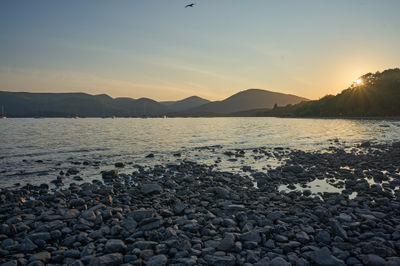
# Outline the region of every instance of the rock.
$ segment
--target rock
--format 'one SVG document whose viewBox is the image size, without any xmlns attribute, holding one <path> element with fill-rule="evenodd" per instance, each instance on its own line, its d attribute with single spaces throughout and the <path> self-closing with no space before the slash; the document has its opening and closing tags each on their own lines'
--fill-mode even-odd
<svg viewBox="0 0 400 266">
<path fill-rule="evenodd" d="M 330 219 L 330 224 L 334 233 L 345 240 L 349 239 L 348 238 L 346 231 L 343 228 L 339 222 L 335 219 Z"/>
<path fill-rule="evenodd" d="M 25 238 L 17 247 L 17 250 L 24 253 L 29 253 L 33 251 L 39 247 L 33 243 L 29 238 Z"/>
<path fill-rule="evenodd" d="M 178 202 L 177 200 L 173 206 L 173 211 L 175 215 L 179 215 L 183 213 L 183 212 L 186 207 L 186 206 L 182 201 L 178 200 Z"/>
<path fill-rule="evenodd" d="M 122 162 L 118 162 L 114 164 L 115 166 L 115 167 L 119 168 L 123 168 L 127 165 L 126 164 Z"/>
<path fill-rule="evenodd" d="M 121 252 L 121 253 L 125 251 L 126 247 L 125 243 L 122 240 L 118 239 L 111 239 L 107 241 L 105 245 L 105 252 L 108 253 L 117 253 Z"/>
<path fill-rule="evenodd" d="M 207 255 L 203 258 L 211 265 L 216 266 L 234 266 L 236 261 L 235 257 L 231 256 L 221 256 Z"/>
<path fill-rule="evenodd" d="M 225 199 L 229 199 L 230 198 L 230 194 L 228 190 L 222 187 L 215 187 L 214 189 L 215 193 L 217 196 L 217 197 Z"/>
<path fill-rule="evenodd" d="M 91 210 L 87 210 L 89 211 L 86 211 L 81 214 L 82 218 L 83 218 L 88 221 L 92 221 L 92 222 L 96 220 L 96 216 L 94 212 Z"/>
<path fill-rule="evenodd" d="M 154 249 L 158 243 L 154 241 L 147 241 L 141 240 L 143 241 L 136 241 L 133 245 L 133 247 L 138 248 L 142 250 L 149 249 Z"/>
<path fill-rule="evenodd" d="M 80 207 L 85 205 L 86 203 L 84 199 L 80 198 L 76 199 L 70 200 L 70 202 L 69 202 L 71 207 Z"/>
<path fill-rule="evenodd" d="M 18 266 L 18 262 L 16 260 L 13 260 L 9 261 L 5 263 L 0 264 L 0 266 Z"/>
<path fill-rule="evenodd" d="M 154 211 L 150 209 L 140 209 L 132 212 L 132 216 L 135 221 L 139 222 L 145 219 L 150 218 L 153 216 Z"/>
<path fill-rule="evenodd" d="M 270 261 L 270 266 L 290 266 L 290 264 L 284 259 L 280 257 L 276 257 Z"/>
<path fill-rule="evenodd" d="M 350 215 L 343 213 L 342 212 L 339 216 L 338 220 L 342 222 L 346 222 L 348 223 L 352 221 L 352 217 Z"/>
<path fill-rule="evenodd" d="M 141 189 L 141 192 L 145 195 L 160 193 L 163 191 L 161 186 L 157 184 L 151 183 L 147 183 L 149 184 L 144 184 Z"/>
<path fill-rule="evenodd" d="M 229 251 L 234 247 L 234 243 L 235 237 L 232 233 L 227 233 L 224 238 L 220 241 L 219 245 L 216 247 L 218 250 L 225 251 Z"/>
<path fill-rule="evenodd" d="M 262 241 L 261 240 L 260 233 L 257 231 L 253 230 L 253 231 L 248 232 L 241 235 L 240 237 L 242 241 L 250 241 L 258 243 Z"/>
<path fill-rule="evenodd" d="M 162 266 L 167 264 L 168 259 L 165 255 L 161 254 L 162 255 L 158 255 L 150 257 L 145 263 L 146 266 Z"/>
<path fill-rule="evenodd" d="M 7 250 L 11 250 L 15 248 L 17 246 L 18 242 L 17 242 L 12 239 L 8 238 L 4 240 L 1 243 L 1 247 Z"/>
<path fill-rule="evenodd" d="M 295 174 L 302 173 L 304 171 L 302 167 L 299 165 L 291 165 L 283 167 L 283 171 L 295 173 Z"/>
<path fill-rule="evenodd" d="M 67 174 L 71 175 L 75 175 L 79 173 L 79 170 L 76 168 L 70 168 L 67 170 Z"/>
<path fill-rule="evenodd" d="M 79 176 L 75 176 L 74 175 L 73 180 L 78 181 L 82 181 L 83 179 L 83 178 Z"/>
<path fill-rule="evenodd" d="M 151 153 L 147 155 L 146 158 L 154 158 L 154 154 L 152 153 Z"/>
<path fill-rule="evenodd" d="M 371 146 L 371 143 L 368 141 L 364 141 L 366 142 L 362 142 L 360 145 L 360 147 L 366 148 Z"/>
<path fill-rule="evenodd" d="M 315 239 L 317 242 L 321 242 L 325 244 L 329 244 L 331 241 L 331 237 L 329 233 L 330 232 L 324 231 L 326 230 L 322 230 L 320 231 L 316 234 Z"/>
<path fill-rule="evenodd" d="M 50 260 L 51 258 L 51 254 L 49 252 L 45 251 L 41 252 L 34 254 L 30 256 L 30 261 L 34 261 L 38 260 L 44 262 L 44 263 Z"/>
<path fill-rule="evenodd" d="M 29 235 L 28 237 L 32 240 L 35 241 L 40 240 L 47 241 L 51 239 L 51 236 L 49 232 L 37 232 L 39 233 L 34 233 Z"/>
<path fill-rule="evenodd" d="M 386 261 L 381 257 L 377 255 L 373 254 L 369 254 L 365 256 L 364 257 L 362 261 L 363 261 L 364 265 L 369 266 L 376 266 L 385 265 Z"/>
<path fill-rule="evenodd" d="M 324 247 L 319 250 L 318 250 L 311 252 L 310 257 L 310 259 L 318 265 L 325 266 L 345 266 L 345 263 L 337 258 L 333 256 L 327 247 Z"/>
<path fill-rule="evenodd" d="M 115 170 L 103 171 L 101 172 L 102 176 L 103 179 L 106 180 L 111 180 L 118 179 L 119 177 L 118 171 L 116 168 Z"/>
<path fill-rule="evenodd" d="M 123 263 L 123 255 L 120 253 L 113 253 L 111 254 L 103 255 L 103 256 L 92 258 L 90 261 L 90 265 L 96 266 L 98 265 L 113 266 L 117 266 Z"/>
<path fill-rule="evenodd" d="M 310 241 L 310 239 L 308 235 L 303 231 L 296 233 L 296 239 L 300 242 L 304 244 Z"/>
</svg>

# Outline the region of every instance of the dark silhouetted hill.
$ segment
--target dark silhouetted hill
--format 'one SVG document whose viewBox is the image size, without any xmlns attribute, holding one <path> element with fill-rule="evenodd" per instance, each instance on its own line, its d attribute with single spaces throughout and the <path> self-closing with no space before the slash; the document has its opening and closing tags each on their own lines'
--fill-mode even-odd
<svg viewBox="0 0 400 266">
<path fill-rule="evenodd" d="M 318 100 L 305 102 L 295 105 L 291 105 L 284 107 L 278 107 L 272 110 L 263 110 L 265 111 L 256 110 L 250 115 L 255 116 L 285 116 L 308 117 L 373 117 L 400 116 L 400 68 L 386 70 L 382 72 L 370 73 L 360 76 L 361 84 L 354 83 L 349 88 L 344 90 L 335 96 L 328 95 Z"/>
<path fill-rule="evenodd" d="M 97 95 L 93 95 L 82 93 L 38 93 L 16 92 L 10 92 L 0 91 L 0 104 L 5 106 L 6 116 L 25 117 L 33 117 L 37 116 L 42 117 L 70 117 L 74 116 L 91 117 L 96 117 L 119 116 L 125 117 L 150 116 L 161 116 L 169 111 L 167 107 L 153 100 L 145 98 L 138 99 L 124 98 L 118 98 L 114 99 L 105 94 Z"/>
<path fill-rule="evenodd" d="M 175 101 L 161 102 L 163 104 L 167 106 L 170 110 L 178 112 L 188 110 L 202 105 L 210 102 L 209 100 L 196 96 L 193 96 L 186 98 L 179 101 Z"/>
<path fill-rule="evenodd" d="M 289 104 L 294 104 L 298 103 L 302 101 L 308 101 L 308 99 L 300 97 L 294 95 L 286 94 L 264 90 L 256 89 L 249 89 L 233 95 L 226 99 L 222 101 L 217 101 L 208 103 L 192 109 L 185 111 L 186 115 L 195 115 L 207 113 L 210 114 L 226 114 L 248 110 L 254 109 L 267 108 L 272 108 L 276 104 L 279 106 L 283 106 Z"/>
</svg>

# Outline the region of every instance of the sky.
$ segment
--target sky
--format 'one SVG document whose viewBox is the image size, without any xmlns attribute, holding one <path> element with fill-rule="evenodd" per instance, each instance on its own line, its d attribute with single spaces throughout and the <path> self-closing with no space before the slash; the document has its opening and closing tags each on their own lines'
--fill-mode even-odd
<svg viewBox="0 0 400 266">
<path fill-rule="evenodd" d="M 107 94 L 113 97 L 151 98 L 157 100 L 176 100 L 195 95 L 212 100 L 220 100 L 245 89 L 256 88 L 298 95 L 311 99 L 317 99 L 327 94 L 335 94 L 350 86 L 362 74 L 400 67 L 400 0 L 283 0 L 279 1 L 257 0 L 195 0 L 196 5 L 192 8 L 185 8 L 190 0 L 70 0 L 66 1 L 50 0 L 0 0 L 0 90 L 38 92 L 84 92 L 92 94 Z"/>
</svg>

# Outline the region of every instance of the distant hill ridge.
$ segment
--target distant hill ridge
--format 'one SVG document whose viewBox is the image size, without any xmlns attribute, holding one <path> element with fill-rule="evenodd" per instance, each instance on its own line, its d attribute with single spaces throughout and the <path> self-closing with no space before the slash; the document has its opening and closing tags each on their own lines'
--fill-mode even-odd
<svg viewBox="0 0 400 266">
<path fill-rule="evenodd" d="M 225 99 L 226 100 L 212 102 L 196 107 L 186 111 L 188 114 L 211 113 L 222 114 L 226 114 L 253 109 L 266 108 L 271 109 L 275 104 L 281 106 L 285 106 L 289 104 L 295 104 L 299 103 L 303 101 L 308 101 L 308 99 L 301 97 L 289 94 L 285 94 L 266 90 L 256 89 L 249 89 L 235 94 Z"/>
<path fill-rule="evenodd" d="M 257 89 L 250 89 L 238 93 L 221 101 L 214 102 L 195 96 L 190 97 L 177 101 L 163 102 L 159 102 L 146 98 L 134 99 L 125 97 L 113 98 L 105 94 L 96 95 L 92 95 L 84 93 L 37 93 L 0 91 L 0 104 L 5 106 L 7 116 L 26 117 L 71 117 L 75 116 L 90 117 L 107 117 L 111 116 L 130 117 L 135 117 L 146 116 L 153 117 L 162 116 L 166 114 L 173 116 L 186 116 L 189 114 L 195 116 L 200 116 L 204 113 L 211 115 L 225 115 L 234 112 L 258 108 L 271 108 L 276 104 L 280 106 L 288 104 L 294 104 L 307 99 L 293 95 L 285 94 Z"/>
</svg>

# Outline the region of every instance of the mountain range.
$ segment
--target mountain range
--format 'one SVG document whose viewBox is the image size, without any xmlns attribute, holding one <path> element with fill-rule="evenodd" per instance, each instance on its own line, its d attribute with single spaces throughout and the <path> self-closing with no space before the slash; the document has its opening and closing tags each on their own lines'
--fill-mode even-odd
<svg viewBox="0 0 400 266">
<path fill-rule="evenodd" d="M 112 98 L 106 94 L 92 95 L 84 93 L 37 93 L 0 91 L 0 104 L 4 106 L 7 116 L 12 117 L 73 117 L 77 116 L 84 117 L 108 117 L 112 116 L 125 117 L 157 117 L 165 115 L 172 116 L 200 116 L 204 115 L 215 116 L 227 115 L 231 113 L 257 108 L 271 108 L 275 105 L 282 106 L 289 104 L 295 104 L 308 99 L 297 96 L 257 89 L 249 89 L 238 93 L 229 97 L 225 100 L 212 102 L 202 98 L 194 96 L 177 101 L 159 102 L 146 98 L 135 99 L 129 98 Z"/>
</svg>

